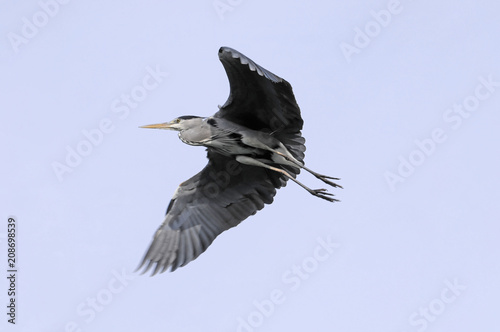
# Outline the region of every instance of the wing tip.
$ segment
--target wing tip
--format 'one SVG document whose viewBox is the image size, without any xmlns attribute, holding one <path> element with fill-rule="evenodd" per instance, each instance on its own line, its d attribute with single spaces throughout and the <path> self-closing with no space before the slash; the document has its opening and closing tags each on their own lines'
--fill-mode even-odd
<svg viewBox="0 0 500 332">
<path fill-rule="evenodd" d="M 274 83 L 279 83 L 286 82 L 286 84 L 290 84 L 287 81 L 275 74 L 260 66 L 251 59 L 242 53 L 230 47 L 223 46 L 220 47 L 218 52 L 219 58 L 222 62 L 227 61 L 233 59 L 239 59 L 240 64 L 247 66 L 249 70 L 253 72 L 257 72 L 258 76 L 264 77 Z M 230 54 L 230 58 L 226 58 L 226 54 Z"/>
<path fill-rule="evenodd" d="M 161 264 L 160 262 L 156 262 L 148 259 L 144 259 L 134 271 L 134 273 L 138 273 L 141 275 L 143 275 L 152 270 L 150 275 L 148 276 L 152 277 L 158 274 L 161 274 L 170 269 L 170 272 L 173 272 L 175 269 L 173 265 L 165 264 Z"/>
</svg>

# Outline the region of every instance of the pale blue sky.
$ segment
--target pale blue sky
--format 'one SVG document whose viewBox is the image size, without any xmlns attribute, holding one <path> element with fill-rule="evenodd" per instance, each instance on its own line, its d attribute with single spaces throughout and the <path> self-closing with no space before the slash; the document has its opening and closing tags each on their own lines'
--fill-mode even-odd
<svg viewBox="0 0 500 332">
<path fill-rule="evenodd" d="M 5 314 L 0 315 L 1 331 L 363 331 L 496 331 L 500 290 L 499 199 L 500 46 L 497 1 L 450 1 L 246 1 L 241 0 L 152 2 L 117 1 L 97 2 L 32 0 L 21 2 L 5 1 L 0 4 L 0 67 L 2 171 L 0 229 L 0 265 L 5 273 L 7 216 L 15 216 L 18 223 L 18 324 L 9 325 Z M 292 84 L 305 121 L 303 133 L 307 140 L 306 164 L 315 171 L 342 178 L 343 190 L 333 190 L 341 202 L 335 205 L 313 197 L 292 182 L 278 192 L 274 203 L 221 236 L 197 259 L 180 270 L 152 277 L 132 274 L 160 222 L 176 186 L 200 170 L 206 162 L 204 149 L 184 145 L 173 132 L 138 129 L 140 125 L 168 121 L 180 115 L 212 115 L 228 96 L 228 81 L 216 53 L 221 45 L 233 47 Z M 323 184 L 305 173 L 299 179 L 314 188 Z M 6 279 L 0 285 L 2 308 L 8 302 Z"/>
</svg>

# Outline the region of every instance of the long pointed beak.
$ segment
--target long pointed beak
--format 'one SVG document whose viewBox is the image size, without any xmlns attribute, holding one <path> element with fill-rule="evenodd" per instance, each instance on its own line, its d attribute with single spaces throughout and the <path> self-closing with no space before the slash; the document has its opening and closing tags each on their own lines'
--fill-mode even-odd
<svg viewBox="0 0 500 332">
<path fill-rule="evenodd" d="M 141 126 L 138 128 L 144 128 L 161 129 L 170 129 L 171 125 L 170 123 L 161 123 L 159 124 L 154 124 Z"/>
</svg>

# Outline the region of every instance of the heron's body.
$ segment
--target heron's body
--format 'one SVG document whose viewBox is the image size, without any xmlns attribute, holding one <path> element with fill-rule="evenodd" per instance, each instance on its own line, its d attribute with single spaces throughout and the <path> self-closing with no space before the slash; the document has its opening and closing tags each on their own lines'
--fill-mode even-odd
<svg viewBox="0 0 500 332">
<path fill-rule="evenodd" d="M 211 149 L 223 155 L 232 157 L 245 156 L 255 158 L 263 158 L 270 157 L 271 161 L 283 160 L 279 155 L 272 153 L 271 149 L 277 149 L 285 153 L 291 154 L 281 142 L 269 133 L 253 130 L 224 119 L 211 117 L 206 118 L 198 117 L 194 117 L 186 121 L 192 122 L 190 128 L 185 130 L 181 130 L 178 135 L 181 141 L 187 144 L 197 146 L 204 146 Z"/>
<path fill-rule="evenodd" d="M 231 92 L 225 104 L 212 117 L 185 116 L 177 118 L 170 122 L 143 127 L 175 130 L 179 131 L 179 138 L 186 144 L 207 147 L 209 163 L 202 171 L 180 185 L 169 204 L 164 222 L 159 228 L 141 265 L 148 263 L 146 270 L 156 264 L 153 274 L 185 265 L 200 255 L 220 233 L 232 227 L 272 202 L 277 189 L 286 185 L 287 180 L 292 180 L 312 194 L 331 202 L 335 201 L 325 189 L 311 189 L 295 179 L 302 168 L 333 187 L 341 187 L 329 180 L 334 178 L 317 173 L 304 166 L 305 141 L 301 134 L 303 121 L 289 83 L 265 69 L 235 50 L 223 46 L 219 51 L 219 57 L 225 68 L 230 82 Z"/>
</svg>

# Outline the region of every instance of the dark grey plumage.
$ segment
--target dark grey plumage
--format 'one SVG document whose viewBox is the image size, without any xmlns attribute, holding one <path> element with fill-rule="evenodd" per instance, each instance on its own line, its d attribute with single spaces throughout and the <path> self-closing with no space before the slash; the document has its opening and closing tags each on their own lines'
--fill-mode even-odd
<svg viewBox="0 0 500 332">
<path fill-rule="evenodd" d="M 203 170 L 179 186 L 169 204 L 164 222 L 159 228 L 138 269 L 145 267 L 144 272 L 154 267 L 153 274 L 169 270 L 173 271 L 198 257 L 220 233 L 237 225 L 245 219 L 272 202 L 277 189 L 285 186 L 288 179 L 292 179 L 314 195 L 330 201 L 336 201 L 324 189 L 312 190 L 295 180 L 302 167 L 329 185 L 340 187 L 327 179 L 337 179 L 316 173 L 305 167 L 303 163 L 305 147 L 301 132 L 303 121 L 290 84 L 285 80 L 268 71 L 234 49 L 223 47 L 218 52 L 230 82 L 230 94 L 226 102 L 213 117 L 205 118 L 190 116 L 180 117 L 168 123 L 146 126 L 146 128 L 172 129 L 179 131 L 179 138 L 187 144 L 207 146 L 208 163 Z"/>
</svg>

